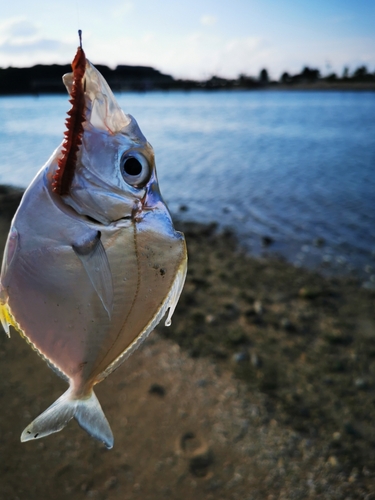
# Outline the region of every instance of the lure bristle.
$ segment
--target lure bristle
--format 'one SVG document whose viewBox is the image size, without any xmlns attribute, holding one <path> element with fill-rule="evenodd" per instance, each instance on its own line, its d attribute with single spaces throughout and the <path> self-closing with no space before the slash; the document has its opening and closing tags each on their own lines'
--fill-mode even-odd
<svg viewBox="0 0 375 500">
<path fill-rule="evenodd" d="M 64 133 L 65 138 L 62 149 L 62 155 L 58 161 L 58 167 L 53 178 L 52 190 L 59 195 L 64 195 L 68 194 L 73 180 L 77 159 L 77 155 L 79 147 L 82 143 L 83 125 L 85 118 L 84 112 L 85 108 L 85 100 L 83 82 L 85 72 L 86 62 L 85 54 L 82 48 L 78 47 L 76 55 L 72 63 L 73 75 L 73 82 L 70 102 L 72 106 L 68 113 L 68 117 L 65 121 L 67 129 Z"/>
</svg>

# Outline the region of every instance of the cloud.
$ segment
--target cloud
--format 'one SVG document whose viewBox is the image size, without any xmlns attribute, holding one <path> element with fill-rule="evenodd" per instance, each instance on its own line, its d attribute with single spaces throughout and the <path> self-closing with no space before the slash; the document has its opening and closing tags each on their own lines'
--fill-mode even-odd
<svg viewBox="0 0 375 500">
<path fill-rule="evenodd" d="M 13 18 L 7 20 L 0 24 L 0 50 L 2 66 L 8 65 L 21 66 L 29 66 L 37 63 L 68 62 L 71 58 L 71 54 L 74 54 L 76 44 L 51 38 L 40 36 L 40 30 L 36 24 L 21 18 Z"/>
<path fill-rule="evenodd" d="M 38 33 L 38 27 L 33 23 L 23 18 L 15 18 L 7 20 L 0 25 L 0 36 L 7 38 L 32 37 Z"/>
<path fill-rule="evenodd" d="M 211 26 L 217 23 L 217 19 L 215 16 L 209 15 L 203 15 L 200 19 L 200 24 L 204 25 L 205 26 Z"/>
<path fill-rule="evenodd" d="M 39 39 L 20 41 L 7 40 L 0 44 L 0 51 L 9 55 L 22 55 L 29 54 L 37 52 L 55 52 L 63 50 L 67 48 L 71 49 L 71 46 L 63 42 L 57 40 L 37 38 Z"/>
<path fill-rule="evenodd" d="M 36 25 L 30 21 L 28 21 L 25 19 L 13 19 L 4 23 L 1 30 L 3 34 L 11 38 L 28 37 L 36 35 L 38 31 L 38 29 Z"/>
</svg>

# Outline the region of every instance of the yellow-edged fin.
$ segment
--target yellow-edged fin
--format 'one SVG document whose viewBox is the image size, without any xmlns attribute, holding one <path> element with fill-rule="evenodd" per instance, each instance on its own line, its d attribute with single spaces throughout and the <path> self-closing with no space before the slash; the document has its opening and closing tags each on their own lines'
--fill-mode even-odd
<svg viewBox="0 0 375 500">
<path fill-rule="evenodd" d="M 13 326 L 15 329 L 19 331 L 19 328 L 10 311 L 9 306 L 5 303 L 0 303 L 0 320 L 5 332 L 6 333 L 8 337 L 10 337 L 10 333 L 9 326 Z M 22 334 L 23 336 L 23 332 L 19 332 Z"/>
</svg>

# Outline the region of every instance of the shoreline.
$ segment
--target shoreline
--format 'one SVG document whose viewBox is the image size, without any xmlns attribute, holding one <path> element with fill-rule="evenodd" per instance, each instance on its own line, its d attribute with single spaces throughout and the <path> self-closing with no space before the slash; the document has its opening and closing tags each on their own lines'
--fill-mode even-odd
<svg viewBox="0 0 375 500">
<path fill-rule="evenodd" d="M 294 251 L 285 249 L 283 244 L 266 235 L 258 234 L 253 234 L 251 239 L 246 243 L 241 242 L 240 239 L 230 227 L 221 226 L 216 222 L 203 223 L 189 220 L 181 211 L 177 213 L 172 213 L 172 218 L 177 229 L 184 232 L 184 227 L 195 228 L 198 233 L 204 228 L 218 237 L 224 236 L 232 239 L 238 251 L 256 260 L 265 261 L 279 261 L 298 269 L 303 269 L 316 274 L 324 278 L 332 278 L 358 280 L 358 285 L 375 292 L 375 284 L 372 280 L 373 276 L 359 268 L 348 269 L 334 262 L 333 253 L 331 261 L 325 261 L 323 252 L 329 250 L 332 254 L 332 249 L 328 246 L 325 241 L 318 238 L 314 241 L 297 243 L 293 246 Z M 0 245 L 2 245 L 1 235 L 5 220 L 10 220 L 19 204 L 25 189 L 10 185 L 0 184 Z M 301 244 L 303 249 L 302 253 L 304 261 L 297 257 L 301 254 Z M 306 247 L 310 248 L 306 252 Z M 319 251 L 323 255 L 318 255 Z M 335 259 L 339 258 L 339 253 Z"/>
<path fill-rule="evenodd" d="M 347 92 L 375 92 L 375 83 L 360 82 L 346 83 L 330 83 L 324 82 L 281 84 L 258 85 L 250 87 L 245 87 L 238 86 L 230 87 L 217 85 L 209 87 L 201 86 L 182 85 L 166 87 L 131 87 L 123 86 L 120 88 L 115 88 L 114 93 L 118 94 L 130 92 L 138 92 L 142 93 L 157 92 L 219 92 L 224 91 L 235 92 L 244 91 L 248 92 L 261 91 L 263 92 L 274 91 L 286 92 L 291 91 L 298 91 L 309 92 L 315 91 L 334 92 L 338 91 Z M 61 85 L 61 89 L 54 89 L 49 91 L 39 90 L 16 92 L 0 92 L 0 97 L 34 96 L 66 95 L 66 89 Z"/>
</svg>

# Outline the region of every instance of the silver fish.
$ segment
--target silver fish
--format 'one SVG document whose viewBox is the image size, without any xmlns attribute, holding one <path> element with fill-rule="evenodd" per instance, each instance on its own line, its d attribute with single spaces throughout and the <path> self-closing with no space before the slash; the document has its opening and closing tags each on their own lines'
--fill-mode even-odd
<svg viewBox="0 0 375 500">
<path fill-rule="evenodd" d="M 72 108 L 68 114 L 66 138 L 27 188 L 12 223 L 4 253 L 0 282 L 0 313 L 2 325 L 9 336 L 10 324 L 22 335 L 57 374 L 69 383 L 69 389 L 22 432 L 21 441 L 40 438 L 61 430 L 74 416 L 82 428 L 109 448 L 113 447 L 113 434 L 92 388 L 119 366 L 140 344 L 169 311 L 165 324 L 169 324 L 184 284 L 187 266 L 187 253 L 183 234 L 175 230 L 168 210 L 160 194 L 156 173 L 153 149 L 143 135 L 133 117 L 123 112 L 104 78 L 86 58 L 80 46 L 72 65 L 73 73 L 64 76 L 63 80 L 71 96 Z"/>
</svg>

